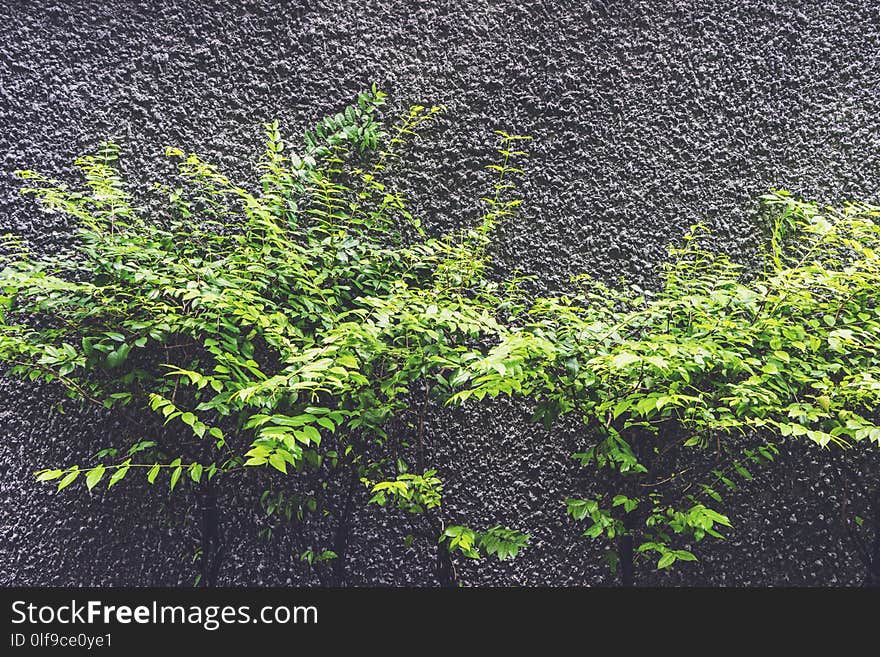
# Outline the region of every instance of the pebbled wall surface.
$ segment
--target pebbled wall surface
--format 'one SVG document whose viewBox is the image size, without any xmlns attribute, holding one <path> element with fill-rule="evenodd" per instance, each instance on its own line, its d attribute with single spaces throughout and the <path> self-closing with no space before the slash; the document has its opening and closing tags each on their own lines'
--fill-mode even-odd
<svg viewBox="0 0 880 657">
<path fill-rule="evenodd" d="M 563 289 L 570 275 L 585 270 L 611 281 L 622 274 L 648 284 L 668 242 L 699 219 L 711 226 L 721 245 L 749 259 L 762 232 L 755 214 L 756 196 L 775 185 L 827 202 L 851 198 L 880 201 L 880 6 L 873 0 L 641 0 L 519 2 L 464 0 L 358 2 L 261 0 L 182 0 L 104 1 L 0 0 L 0 232 L 21 232 L 37 249 L 50 252 L 69 242 L 65 218 L 40 213 L 19 195 L 11 170 L 32 167 L 72 182 L 71 160 L 109 136 L 125 144 L 124 171 L 142 186 L 162 175 L 161 148 L 168 143 L 197 151 L 245 181 L 260 148 L 260 123 L 277 117 L 290 134 L 344 105 L 373 80 L 389 93 L 393 111 L 414 103 L 443 103 L 450 111 L 412 156 L 422 171 L 402 182 L 431 231 L 440 231 L 474 218 L 497 128 L 534 135 L 523 214 L 501 228 L 495 256 L 501 272 L 520 268 L 546 290 Z M 129 430 L 98 414 L 52 411 L 55 390 L 0 379 L 0 585 L 189 585 L 196 535 L 186 494 L 163 501 L 162 494 L 130 481 L 106 494 L 88 494 L 83 486 L 59 496 L 31 480 L 36 466 L 81 462 L 101 445 L 102 437 Z M 429 421 L 430 455 L 447 482 L 446 516 L 478 527 L 499 521 L 534 534 L 533 546 L 514 562 L 461 566 L 459 574 L 465 584 L 592 585 L 610 582 L 598 555 L 564 517 L 561 499 L 576 492 L 583 478 L 568 455 L 578 447 L 576 428 L 548 434 L 527 424 L 528 409 L 500 401 L 489 408 L 461 410 Z M 842 502 L 858 507 L 863 492 L 842 476 L 836 459 L 808 445 L 791 445 L 783 454 L 784 476 L 761 475 L 729 499 L 737 526 L 727 541 L 707 546 L 701 561 L 660 577 L 644 572 L 645 583 L 700 585 L 850 585 L 860 582 L 861 567 L 837 520 Z M 403 548 L 408 522 L 389 513 L 357 510 L 348 583 L 360 585 L 432 585 L 434 557 L 425 543 Z M 224 531 L 229 548 L 220 583 L 264 585 L 315 584 L 283 542 L 266 546 L 253 539 L 258 518 L 251 492 L 225 491 Z M 880 459 L 865 454 L 854 465 L 877 484 Z M 161 522 L 155 509 L 159 502 L 170 506 L 172 522 Z"/>
</svg>

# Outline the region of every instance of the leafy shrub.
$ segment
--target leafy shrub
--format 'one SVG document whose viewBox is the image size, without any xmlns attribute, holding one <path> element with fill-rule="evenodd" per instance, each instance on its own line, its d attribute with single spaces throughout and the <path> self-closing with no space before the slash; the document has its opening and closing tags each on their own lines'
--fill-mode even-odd
<svg viewBox="0 0 880 657">
<path fill-rule="evenodd" d="M 535 401 L 535 418 L 550 426 L 560 416 L 572 414 L 585 422 L 584 449 L 573 456 L 584 466 L 596 468 L 595 496 L 565 500 L 569 516 L 590 523 L 583 535 L 614 542 L 606 557 L 614 569 L 619 565 L 624 583 L 633 582 L 635 564 L 653 554 L 659 569 L 696 558 L 689 547 L 707 536 L 721 538 L 731 520 L 710 506 L 723 502 L 720 490 L 737 488 L 736 479 L 751 480 L 750 466 L 774 461 L 780 437 L 804 437 L 823 447 L 869 442 L 880 445 L 876 411 L 880 386 L 880 228 L 875 221 L 880 208 L 855 203 L 836 210 L 797 200 L 784 191 L 762 197 L 774 217 L 772 236 L 765 250 L 763 272 L 746 272 L 725 255 L 704 250 L 700 243 L 707 229 L 696 225 L 670 253 L 658 292 L 635 288 L 611 289 L 585 276 L 577 280 L 581 290 L 576 296 L 539 299 L 522 310 L 499 344 L 485 354 L 474 350 L 455 380 L 466 383 L 450 402 L 503 394 L 525 396 Z"/>
<path fill-rule="evenodd" d="M 476 227 L 429 240 L 401 194 L 388 187 L 384 177 L 409 139 L 440 114 L 441 108 L 413 106 L 386 135 L 376 117 L 385 96 L 374 87 L 341 113 L 326 119 L 304 135 L 305 150 L 293 155 L 275 123 L 267 124 L 265 152 L 259 165 L 261 192 L 255 193 L 233 183 L 213 165 L 173 147 L 165 153 L 179 162 L 179 179 L 159 187 L 167 201 L 159 211 L 143 211 L 114 168 L 120 147 L 111 143 L 76 161 L 88 188 L 79 192 L 31 170 L 18 173 L 46 211 L 67 213 L 79 221 L 72 251 L 36 260 L 14 241 L 0 278 L 2 321 L 0 355 L 11 375 L 63 385 L 71 397 L 97 404 L 130 418 L 124 435 L 112 436 L 93 462 L 40 470 L 36 477 L 65 489 L 80 478 L 90 490 L 105 483 L 108 489 L 139 470 L 150 484 L 193 485 L 210 520 L 202 538 L 200 578 L 215 583 L 223 551 L 216 488 L 224 482 L 251 482 L 242 473 L 259 471 L 264 511 L 298 530 L 309 515 L 337 517 L 339 528 L 332 546 L 303 546 L 302 559 L 310 566 L 336 560 L 336 582 L 344 581 L 343 562 L 356 485 L 377 479 L 398 456 L 385 431 L 390 421 L 411 407 L 413 395 L 442 400 L 467 344 L 497 334 L 498 287 L 485 278 L 487 244 L 494 225 L 520 202 L 507 199 L 515 137 L 502 132 L 497 184 Z M 418 508 L 436 513 L 440 503 L 439 479 L 426 469 L 422 432 L 416 435 L 419 477 L 435 483 L 430 503 Z M 525 535 L 494 532 L 486 551 L 503 558 L 516 552 L 497 545 L 508 538 L 520 547 Z M 294 491 L 278 485 L 280 475 L 296 475 Z M 341 506 L 332 501 L 340 489 L 347 498 Z M 145 409 L 158 421 L 144 422 Z M 401 483 L 375 484 L 374 491 Z"/>
<path fill-rule="evenodd" d="M 494 227 L 520 205 L 513 194 L 522 137 L 501 132 L 495 183 L 476 226 L 432 239 L 385 177 L 410 139 L 442 111 L 415 105 L 386 134 L 376 116 L 385 96 L 375 88 L 307 133 L 303 152 L 292 155 L 275 122 L 267 125 L 258 194 L 239 186 L 197 156 L 170 147 L 165 153 L 179 161 L 179 179 L 160 187 L 166 204 L 150 213 L 137 204 L 113 166 L 120 148 L 112 143 L 77 161 L 88 189 L 78 192 L 32 171 L 19 172 L 43 207 L 78 219 L 77 240 L 71 251 L 36 260 L 12 237 L 0 279 L 0 358 L 11 375 L 63 385 L 72 398 L 99 405 L 127 418 L 126 429 L 87 463 L 40 470 L 36 477 L 64 489 L 78 480 L 111 488 L 135 471 L 174 490 L 187 483 L 199 498 L 203 514 L 200 579 L 215 584 L 224 551 L 217 486 L 257 485 L 265 518 L 264 537 L 282 531 L 324 584 L 344 584 L 346 551 L 356 499 L 429 520 L 426 538 L 437 546 L 437 577 L 445 584 L 456 580 L 453 556 L 513 558 L 528 544 L 528 535 L 497 525 L 479 531 L 454 523 L 442 513 L 443 482 L 426 454 L 425 419 L 429 407 L 507 394 L 533 400 L 536 420 L 550 427 L 565 415 L 583 421 L 583 449 L 573 457 L 595 471 L 585 488 L 563 502 L 573 520 L 590 522 L 583 535 L 611 542 L 606 558 L 625 584 L 634 582 L 636 566 L 650 558 L 661 569 L 696 558 L 693 545 L 707 537 L 721 538 L 732 521 L 719 510 L 724 491 L 753 476 L 749 468 L 774 462 L 781 439 L 805 437 L 824 448 L 880 441 L 876 410 L 880 389 L 879 208 L 863 204 L 824 209 L 777 191 L 762 197 L 774 220 L 761 272 L 752 272 L 701 245 L 707 229 L 696 225 L 670 253 L 657 291 L 609 287 L 586 276 L 576 277 L 573 295 L 533 299 L 514 280 L 502 285 L 489 280 L 487 250 Z M 305 527 L 311 517 L 336 522 L 327 544 L 310 544 Z M 388 433 L 394 423 L 408 427 L 402 437 Z"/>
</svg>

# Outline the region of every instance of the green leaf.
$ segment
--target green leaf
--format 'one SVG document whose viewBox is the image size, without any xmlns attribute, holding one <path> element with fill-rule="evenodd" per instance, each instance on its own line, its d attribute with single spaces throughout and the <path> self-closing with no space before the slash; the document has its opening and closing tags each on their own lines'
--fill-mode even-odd
<svg viewBox="0 0 880 657">
<path fill-rule="evenodd" d="M 100 481 L 106 470 L 104 465 L 99 465 L 88 471 L 86 478 L 86 485 L 89 490 L 93 489 Z"/>
<path fill-rule="evenodd" d="M 203 470 L 203 466 L 199 463 L 193 463 L 189 469 L 189 473 L 191 480 L 197 483 L 200 482 L 202 476 Z"/>
<path fill-rule="evenodd" d="M 58 484 L 57 489 L 59 491 L 65 488 L 71 484 L 78 477 L 79 473 L 78 467 L 74 466 L 61 480 Z"/>
<path fill-rule="evenodd" d="M 355 357 L 347 354 L 337 356 L 337 362 L 346 367 L 350 369 L 357 369 L 358 365 Z"/>
<path fill-rule="evenodd" d="M 634 363 L 641 361 L 641 358 L 636 354 L 624 352 L 613 357 L 612 362 L 612 366 L 616 369 L 622 369 Z"/>
<path fill-rule="evenodd" d="M 147 477 L 148 483 L 152 485 L 155 481 L 161 469 L 159 464 L 154 464 L 148 472 Z"/>
<path fill-rule="evenodd" d="M 127 344 L 122 344 L 115 350 L 107 354 L 106 359 L 106 363 L 109 368 L 115 368 L 122 364 L 127 358 L 131 350 L 131 346 Z"/>
<path fill-rule="evenodd" d="M 301 430 L 294 430 L 293 433 L 295 438 L 300 442 L 308 446 L 311 442 L 311 438 L 305 431 Z"/>
<path fill-rule="evenodd" d="M 676 561 L 677 557 L 673 552 L 667 552 L 661 556 L 657 564 L 657 569 L 664 569 L 672 565 Z"/>
<path fill-rule="evenodd" d="M 602 535 L 604 529 L 603 525 L 599 523 L 595 523 L 582 534 L 590 539 L 595 539 Z"/>
<path fill-rule="evenodd" d="M 130 459 L 126 459 L 120 467 L 118 467 L 111 477 L 108 483 L 108 489 L 113 486 L 124 478 L 128 472 L 129 468 Z"/>
<path fill-rule="evenodd" d="M 336 427 L 330 418 L 322 417 L 316 420 L 317 424 L 327 429 L 332 432 L 335 432 Z"/>
<path fill-rule="evenodd" d="M 37 480 L 42 482 L 57 479 L 63 475 L 64 471 L 56 469 L 39 472 L 36 476 Z"/>
<path fill-rule="evenodd" d="M 738 474 L 748 481 L 752 481 L 753 477 L 751 473 L 743 466 L 740 463 L 736 462 L 734 464 L 734 468 Z"/>
<path fill-rule="evenodd" d="M 672 552 L 678 560 L 687 561 L 697 561 L 697 557 L 690 552 L 686 550 L 676 550 Z"/>
<path fill-rule="evenodd" d="M 287 463 L 281 454 L 276 452 L 269 456 L 269 464 L 276 469 L 285 474 L 287 474 Z"/>
<path fill-rule="evenodd" d="M 173 491 L 179 480 L 182 474 L 182 465 L 177 465 L 172 472 L 170 480 L 170 490 Z"/>
<path fill-rule="evenodd" d="M 791 359 L 789 353 L 782 351 L 778 350 L 773 352 L 773 356 L 777 359 L 784 363 L 789 363 Z"/>
<path fill-rule="evenodd" d="M 321 441 L 321 436 L 318 430 L 313 426 L 309 425 L 302 428 L 302 432 L 313 442 L 317 445 L 319 445 Z"/>
<path fill-rule="evenodd" d="M 703 509 L 703 514 L 715 522 L 728 527 L 733 527 L 728 517 L 717 512 L 711 509 Z"/>
<path fill-rule="evenodd" d="M 616 404 L 613 410 L 612 414 L 615 421 L 619 416 L 630 408 L 632 404 L 632 400 L 628 399 L 624 399 Z"/>
</svg>

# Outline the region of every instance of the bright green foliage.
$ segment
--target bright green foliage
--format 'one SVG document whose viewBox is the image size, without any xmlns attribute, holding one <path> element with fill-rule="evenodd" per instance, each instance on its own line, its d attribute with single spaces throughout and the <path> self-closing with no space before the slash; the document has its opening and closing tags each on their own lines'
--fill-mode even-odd
<svg viewBox="0 0 880 657">
<path fill-rule="evenodd" d="M 368 502 L 383 506 L 392 505 L 409 513 L 420 514 L 440 508 L 442 500 L 442 483 L 434 470 L 428 470 L 422 475 L 406 473 L 398 475 L 395 480 L 373 483 L 365 480 L 374 494 Z M 526 546 L 531 537 L 527 534 L 498 525 L 480 533 L 464 526 L 456 526 L 445 527 L 439 538 L 439 543 L 445 546 L 451 552 L 459 551 L 468 558 L 479 559 L 484 555 L 494 556 L 502 561 L 517 556 L 518 552 Z"/>
<path fill-rule="evenodd" d="M 520 550 L 526 547 L 531 537 L 527 534 L 498 525 L 496 525 L 479 534 L 478 547 L 488 555 L 495 555 L 498 559 L 503 561 L 517 556 Z"/>
<path fill-rule="evenodd" d="M 312 550 L 305 550 L 300 556 L 300 560 L 312 566 L 316 564 L 333 560 L 338 558 L 337 554 L 331 550 L 325 550 L 319 553 Z"/>
<path fill-rule="evenodd" d="M 477 532 L 465 526 L 448 526 L 441 535 L 439 542 L 445 545 L 450 552 L 459 552 L 466 557 L 472 559 L 479 559 L 486 555 L 494 556 L 502 561 L 516 557 L 520 549 L 525 547 L 531 537 L 527 534 L 498 525 L 490 528 L 484 532 Z"/>
<path fill-rule="evenodd" d="M 422 475 L 407 473 L 398 475 L 396 480 L 380 482 L 372 485 L 371 490 L 373 494 L 369 501 L 383 507 L 391 501 L 399 508 L 410 513 L 420 513 L 440 507 L 442 498 L 442 482 L 436 475 L 436 470 L 428 470 Z"/>
<path fill-rule="evenodd" d="M 451 398 L 452 403 L 502 394 L 530 396 L 536 403 L 535 418 L 550 426 L 561 415 L 572 414 L 586 424 L 585 449 L 573 456 L 584 466 L 596 468 L 601 490 L 588 499 L 567 499 L 568 515 L 590 523 L 585 536 L 617 540 L 619 551 L 634 541 L 636 556 L 656 554 L 660 569 L 695 557 L 673 544 L 721 536 L 729 518 L 705 505 L 723 501 L 718 488 L 736 489 L 735 479 L 753 479 L 747 466 L 772 462 L 778 450 L 773 441 L 785 437 L 806 437 L 822 447 L 867 442 L 880 444 L 876 410 L 880 388 L 880 228 L 875 222 L 880 208 L 855 203 L 838 210 L 795 200 L 787 192 L 774 192 L 762 198 L 774 221 L 762 272 L 749 274 L 724 255 L 704 250 L 700 242 L 707 230 L 697 225 L 670 254 L 659 291 L 651 293 L 633 287 L 616 291 L 586 277 L 578 277 L 579 295 L 541 299 L 519 314 L 499 344 L 486 353 L 475 352 L 454 379 L 463 388 Z"/>
<path fill-rule="evenodd" d="M 401 194 L 388 187 L 383 176 L 418 129 L 436 118 L 442 108 L 413 106 L 386 136 L 375 116 L 385 97 L 375 87 L 345 111 L 326 119 L 304 135 L 305 149 L 294 155 L 275 122 L 266 125 L 266 148 L 259 166 L 261 189 L 258 194 L 232 182 L 213 165 L 173 147 L 165 153 L 178 162 L 179 179 L 157 188 L 166 197 L 163 207 L 149 213 L 141 209 L 113 166 L 120 150 L 114 143 L 76 161 L 86 180 L 86 190 L 74 191 L 31 170 L 18 173 L 45 210 L 66 213 L 79 221 L 72 251 L 34 260 L 11 240 L 14 252 L 0 274 L 0 357 L 12 375 L 62 384 L 73 398 L 91 401 L 130 418 L 126 431 L 97 455 L 104 462 L 40 471 L 36 478 L 69 487 L 81 474 L 89 490 L 106 481 L 109 488 L 139 469 L 151 484 L 194 485 L 260 468 L 266 476 L 307 475 L 320 481 L 339 469 L 353 469 L 360 476 L 381 469 L 393 455 L 385 451 L 387 423 L 411 406 L 413 392 L 443 400 L 449 393 L 449 374 L 459 368 L 465 345 L 497 334 L 498 286 L 485 278 L 487 242 L 494 225 L 520 202 L 506 199 L 516 138 L 502 133 L 497 181 L 486 211 L 473 228 L 429 240 Z M 280 499 L 274 493 L 262 501 L 267 510 L 293 518 L 322 507 L 307 493 Z M 400 483 L 420 492 L 409 501 L 423 509 L 439 503 L 440 481 L 431 470 Z M 144 422 L 143 410 L 152 411 L 155 422 Z M 329 558 L 324 550 L 305 561 Z"/>
<path fill-rule="evenodd" d="M 442 520 L 442 480 L 425 462 L 424 418 L 429 403 L 460 403 L 503 394 L 533 399 L 536 419 L 550 428 L 563 415 L 584 422 L 583 449 L 573 457 L 597 472 L 587 488 L 564 502 L 568 515 L 587 524 L 584 535 L 617 543 L 607 558 L 613 567 L 649 557 L 661 569 L 696 558 L 689 548 L 707 536 L 720 538 L 732 522 L 712 506 L 723 502 L 722 492 L 754 477 L 750 467 L 774 462 L 781 439 L 805 437 L 823 447 L 880 442 L 876 410 L 880 391 L 880 227 L 880 208 L 859 204 L 824 209 L 777 191 L 762 198 L 774 221 L 761 272 L 752 272 L 701 245 L 707 229 L 696 225 L 670 253 L 658 290 L 614 289 L 581 275 L 573 295 L 528 301 L 514 280 L 505 287 L 489 280 L 487 251 L 493 229 L 521 203 L 511 196 L 522 137 L 501 132 L 494 186 L 476 226 L 437 239 L 429 238 L 403 198 L 384 178 L 410 139 L 442 111 L 415 105 L 385 135 L 376 116 L 385 96 L 375 88 L 305 134 L 303 151 L 293 155 L 276 122 L 267 124 L 259 193 L 240 187 L 198 156 L 170 147 L 165 153 L 178 161 L 179 178 L 158 187 L 164 205 L 148 213 L 128 190 L 114 167 L 120 149 L 112 143 L 76 161 L 87 187 L 78 192 L 32 171 L 18 172 L 45 210 L 73 216 L 79 229 L 70 251 L 35 260 L 14 237 L 7 240 L 0 278 L 0 357 L 11 375 L 61 384 L 73 398 L 96 403 L 126 418 L 125 429 L 88 463 L 37 471 L 37 479 L 64 489 L 76 482 L 109 488 L 139 470 L 150 484 L 203 487 L 248 471 L 261 473 L 265 517 L 293 524 L 339 512 L 327 500 L 331 480 L 366 483 L 372 503 L 430 517 L 436 540 L 450 553 L 515 557 L 530 537 L 498 525 L 481 532 Z M 341 548 L 300 546 L 296 554 L 311 566 L 342 561 Z M 389 441 L 390 422 L 417 413 L 412 435 Z M 401 457 L 415 456 L 419 466 L 411 473 Z M 295 480 L 300 488 L 274 485 Z"/>
</svg>

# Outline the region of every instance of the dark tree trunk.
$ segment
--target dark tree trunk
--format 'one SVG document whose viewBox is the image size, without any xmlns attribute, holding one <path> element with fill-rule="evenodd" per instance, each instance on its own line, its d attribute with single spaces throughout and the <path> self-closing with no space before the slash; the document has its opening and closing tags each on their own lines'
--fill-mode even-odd
<svg viewBox="0 0 880 657">
<path fill-rule="evenodd" d="M 445 542 L 441 542 L 436 545 L 437 553 L 435 575 L 438 582 L 441 587 L 454 587 L 457 582 L 457 576 L 455 570 L 452 556 Z M 428 512 L 428 518 L 431 535 L 435 541 L 442 536 L 445 530 L 445 526 L 441 516 L 437 512 L 437 508 Z"/>
<path fill-rule="evenodd" d="M 452 561 L 452 557 L 448 549 L 442 544 L 438 544 L 437 549 L 437 578 L 441 587 L 454 587 L 456 582 Z"/>
<path fill-rule="evenodd" d="M 201 546 L 202 552 L 200 563 L 201 586 L 216 587 L 224 551 L 220 529 L 220 518 L 218 502 L 218 492 L 214 482 L 208 481 L 201 488 L 200 500 L 201 510 Z"/>
<path fill-rule="evenodd" d="M 617 546 L 621 583 L 622 587 L 632 587 L 634 584 L 634 563 L 633 538 L 631 534 L 625 534 L 618 539 Z"/>
</svg>

